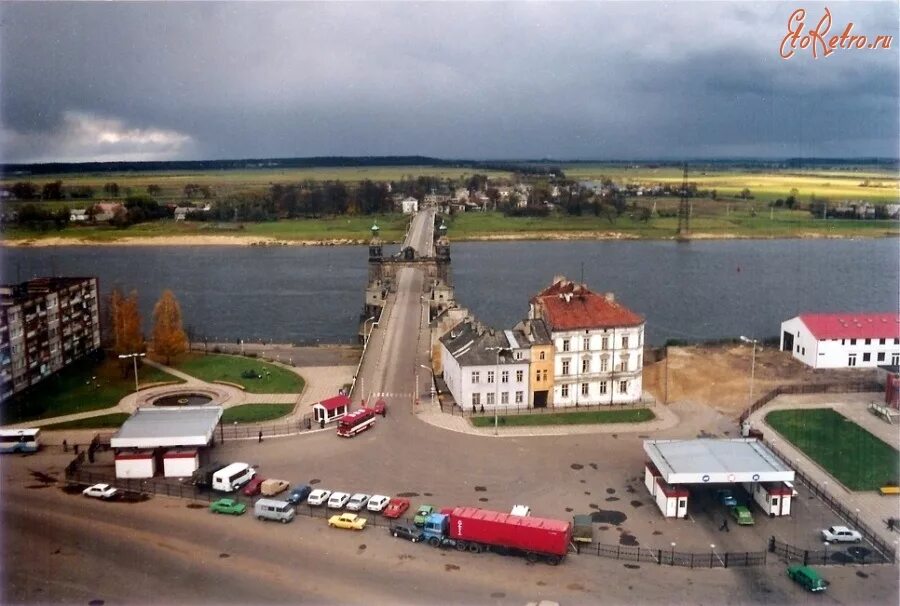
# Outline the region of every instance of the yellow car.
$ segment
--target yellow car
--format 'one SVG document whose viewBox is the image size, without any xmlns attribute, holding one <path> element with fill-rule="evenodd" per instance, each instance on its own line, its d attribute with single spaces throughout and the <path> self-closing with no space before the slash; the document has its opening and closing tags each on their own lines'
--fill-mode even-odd
<svg viewBox="0 0 900 606">
<path fill-rule="evenodd" d="M 328 521 L 329 526 L 339 528 L 357 530 L 361 530 L 365 527 L 367 520 L 353 513 L 343 513 L 343 514 L 332 516 Z"/>
</svg>

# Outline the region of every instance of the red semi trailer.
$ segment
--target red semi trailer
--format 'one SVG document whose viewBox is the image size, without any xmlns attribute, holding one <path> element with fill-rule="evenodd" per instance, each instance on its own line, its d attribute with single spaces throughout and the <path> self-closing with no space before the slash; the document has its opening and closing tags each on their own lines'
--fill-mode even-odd
<svg viewBox="0 0 900 606">
<path fill-rule="evenodd" d="M 491 550 L 501 553 L 518 552 L 532 562 L 542 559 L 553 565 L 558 564 L 567 554 L 572 537 L 572 522 L 532 517 L 524 517 L 470 507 L 457 507 L 440 514 L 431 514 L 424 534 L 429 535 L 429 525 L 433 533 L 440 528 L 442 534 L 453 542 L 458 550 L 467 550 L 474 553 Z"/>
</svg>

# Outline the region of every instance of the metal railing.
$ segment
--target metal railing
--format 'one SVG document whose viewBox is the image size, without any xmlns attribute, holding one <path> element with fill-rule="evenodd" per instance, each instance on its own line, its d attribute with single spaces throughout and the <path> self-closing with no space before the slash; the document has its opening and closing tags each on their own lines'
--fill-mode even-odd
<svg viewBox="0 0 900 606">
<path fill-rule="evenodd" d="M 655 407 L 655 400 L 651 398 L 643 398 L 639 401 L 627 403 L 605 404 L 597 404 L 560 407 L 546 407 L 532 408 L 523 404 L 506 406 L 501 404 L 496 412 L 500 416 L 553 414 L 560 414 L 578 412 L 623 410 L 630 410 L 638 408 Z M 488 417 L 493 418 L 494 414 L 493 408 L 483 407 L 478 407 L 473 411 L 472 407 L 461 407 L 457 404 L 446 404 L 441 402 L 441 411 L 449 414 L 467 417 Z"/>
<path fill-rule="evenodd" d="M 582 555 L 592 555 L 620 560 L 657 564 L 663 566 L 675 566 L 691 568 L 720 568 L 762 566 L 766 564 L 767 551 L 748 552 L 718 552 L 713 550 L 702 552 L 686 552 L 663 549 L 654 549 L 636 546 L 631 546 L 596 544 L 586 545 L 575 543 L 575 553 Z"/>
<path fill-rule="evenodd" d="M 778 386 L 765 394 L 757 400 L 740 415 L 739 422 L 745 421 L 750 415 L 781 395 L 813 394 L 822 393 L 861 393 L 873 391 L 881 391 L 881 387 L 874 381 L 855 381 L 853 382 L 840 382 L 805 384 L 794 384 Z"/>
<path fill-rule="evenodd" d="M 835 545 L 830 548 L 812 550 L 799 548 L 777 540 L 775 537 L 771 537 L 769 543 L 769 551 L 783 557 L 789 561 L 800 562 L 804 565 L 844 565 L 893 563 L 894 559 L 876 550 L 871 550 L 864 546 L 849 546 Z"/>
</svg>

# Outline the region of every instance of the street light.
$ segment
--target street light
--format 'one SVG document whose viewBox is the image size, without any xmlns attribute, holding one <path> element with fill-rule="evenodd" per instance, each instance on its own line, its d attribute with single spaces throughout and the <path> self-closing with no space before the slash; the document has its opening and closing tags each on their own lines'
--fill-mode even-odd
<svg viewBox="0 0 900 606">
<path fill-rule="evenodd" d="M 743 342 L 752 344 L 753 346 L 751 364 L 751 376 L 748 407 L 753 405 L 754 384 L 755 378 L 755 359 L 758 340 L 749 338 L 742 335 L 739 339 Z"/>
<path fill-rule="evenodd" d="M 674 566 L 674 556 L 676 544 L 676 542 L 671 542 L 672 554 L 671 561 L 671 565 Z"/>
<path fill-rule="evenodd" d="M 133 353 L 129 354 L 122 354 L 118 356 L 121 359 L 126 359 L 131 358 L 133 361 L 134 372 L 135 382 L 135 390 L 137 393 L 139 385 L 138 381 L 137 358 L 146 356 L 146 353 Z"/>
<path fill-rule="evenodd" d="M 414 407 L 414 411 L 417 411 L 416 404 L 417 406 L 420 397 L 419 386 L 418 373 L 416 369 L 415 376 L 415 391 L 413 405 Z M 424 365 L 420 364 L 419 367 L 433 373 L 431 367 Z M 433 405 L 433 391 L 431 404 Z"/>
<path fill-rule="evenodd" d="M 495 346 L 485 348 L 486 351 L 496 351 L 497 353 L 496 361 L 495 384 L 494 416 L 494 435 L 498 436 L 498 415 L 499 395 L 500 369 L 499 371 L 500 355 L 500 351 L 510 351 L 510 348 L 506 347 Z"/>
</svg>

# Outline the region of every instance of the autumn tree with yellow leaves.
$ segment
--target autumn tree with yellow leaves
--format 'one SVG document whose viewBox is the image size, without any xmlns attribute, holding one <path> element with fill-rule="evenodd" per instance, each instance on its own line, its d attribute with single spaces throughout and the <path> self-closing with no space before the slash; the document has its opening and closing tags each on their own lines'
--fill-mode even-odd
<svg viewBox="0 0 900 606">
<path fill-rule="evenodd" d="M 133 290 L 128 297 L 124 296 L 118 288 L 114 288 L 109 297 L 109 319 L 112 329 L 112 345 L 114 352 L 118 355 L 136 353 L 142 353 L 147 349 L 142 330 L 142 321 L 139 308 L 137 291 Z M 128 373 L 131 367 L 127 360 L 122 360 L 120 364 L 122 368 L 123 375 Z"/>
<path fill-rule="evenodd" d="M 156 354 L 165 358 L 166 364 L 170 364 L 172 358 L 187 351 L 188 343 L 187 337 L 182 327 L 182 320 L 180 306 L 173 292 L 167 289 L 162 294 L 153 311 L 154 326 L 153 331 L 153 347 Z"/>
</svg>

